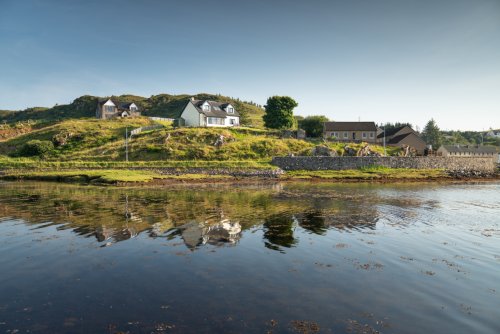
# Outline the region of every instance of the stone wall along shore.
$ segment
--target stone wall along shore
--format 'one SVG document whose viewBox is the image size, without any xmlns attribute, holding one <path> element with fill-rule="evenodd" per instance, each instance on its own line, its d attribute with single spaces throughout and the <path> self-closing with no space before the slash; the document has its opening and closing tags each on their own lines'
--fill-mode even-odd
<svg viewBox="0 0 500 334">
<path fill-rule="evenodd" d="M 308 170 L 312 171 L 319 170 L 340 170 L 357 169 L 365 167 L 378 166 L 393 168 L 426 169 L 443 169 L 450 172 L 463 171 L 472 171 L 486 173 L 493 173 L 496 169 L 496 162 L 490 157 L 322 157 L 299 156 L 295 157 L 274 157 L 271 163 L 286 171 L 297 170 Z"/>
</svg>

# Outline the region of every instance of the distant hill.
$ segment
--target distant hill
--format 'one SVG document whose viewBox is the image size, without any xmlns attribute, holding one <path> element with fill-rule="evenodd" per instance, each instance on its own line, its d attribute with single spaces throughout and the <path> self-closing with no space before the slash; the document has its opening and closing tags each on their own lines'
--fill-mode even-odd
<svg viewBox="0 0 500 334">
<path fill-rule="evenodd" d="M 258 127 L 263 127 L 262 117 L 264 113 L 263 109 L 255 104 L 250 102 L 245 102 L 232 98 L 219 95 L 207 94 L 204 93 L 195 95 L 174 95 L 164 94 L 154 95 L 148 98 L 132 95 L 110 96 L 124 102 L 135 102 L 141 109 L 144 116 L 154 116 L 172 118 L 178 118 L 189 98 L 193 96 L 197 99 L 207 99 L 222 102 L 227 102 L 232 104 L 241 115 L 240 123 L 245 126 Z M 35 107 L 19 111 L 14 111 L 0 110 L 0 122 L 8 122 L 8 123 L 28 120 L 59 121 L 67 119 L 72 119 L 94 117 L 97 103 L 99 97 L 84 95 L 74 100 L 71 104 L 65 105 L 57 105 L 51 108 Z"/>
</svg>

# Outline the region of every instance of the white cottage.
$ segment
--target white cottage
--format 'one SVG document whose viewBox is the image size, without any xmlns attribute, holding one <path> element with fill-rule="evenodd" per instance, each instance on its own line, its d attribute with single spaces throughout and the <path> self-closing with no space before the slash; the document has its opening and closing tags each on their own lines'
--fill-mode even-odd
<svg viewBox="0 0 500 334">
<path fill-rule="evenodd" d="M 181 124 L 191 127 L 228 127 L 239 126 L 240 122 L 240 118 L 239 114 L 231 104 L 205 100 L 196 100 L 192 97 L 184 108 L 180 116 L 181 120 Z"/>
<path fill-rule="evenodd" d="M 96 118 L 101 119 L 108 119 L 122 117 L 132 117 L 141 115 L 140 111 L 138 107 L 135 103 L 125 103 L 114 100 L 110 98 L 106 98 L 98 101 L 96 112 Z"/>
</svg>

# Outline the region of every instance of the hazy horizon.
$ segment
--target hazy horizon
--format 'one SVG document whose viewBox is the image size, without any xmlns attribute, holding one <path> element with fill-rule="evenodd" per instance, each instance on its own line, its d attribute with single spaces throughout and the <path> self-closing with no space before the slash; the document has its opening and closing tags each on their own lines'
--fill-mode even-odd
<svg viewBox="0 0 500 334">
<path fill-rule="evenodd" d="M 421 128 L 433 117 L 442 130 L 481 130 L 500 127 L 500 1 L 488 0 L 397 1 L 393 0 L 367 1 L 311 1 L 259 0 L 243 3 L 226 0 L 200 1 L 120 1 L 0 0 L 0 42 L 5 46 L 0 56 L 0 109 L 19 110 L 35 106 L 50 107 L 56 104 L 66 104 L 83 95 L 102 96 L 132 94 L 146 97 L 162 93 L 192 95 L 204 92 L 234 97 L 264 105 L 270 95 L 289 95 L 298 102 L 297 115 L 324 115 L 336 121 L 408 122 Z"/>
</svg>

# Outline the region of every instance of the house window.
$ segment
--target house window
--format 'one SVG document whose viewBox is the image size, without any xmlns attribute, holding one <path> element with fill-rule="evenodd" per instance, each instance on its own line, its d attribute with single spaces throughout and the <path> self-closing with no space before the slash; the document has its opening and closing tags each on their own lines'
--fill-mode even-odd
<svg viewBox="0 0 500 334">
<path fill-rule="evenodd" d="M 346 132 L 344 132 L 343 136 L 346 140 L 348 137 L 348 133 Z"/>
<path fill-rule="evenodd" d="M 110 105 L 106 106 L 105 111 L 108 112 L 114 112 L 114 106 L 108 106 Z"/>
<path fill-rule="evenodd" d="M 228 113 L 234 113 L 234 108 L 233 107 L 229 107 L 228 109 Z"/>
<path fill-rule="evenodd" d="M 203 110 L 205 111 L 209 111 L 210 110 L 210 106 L 208 104 L 204 104 L 203 106 Z"/>
<path fill-rule="evenodd" d="M 129 108 L 131 109 L 129 110 L 133 111 L 137 111 L 137 107 L 133 106 Z"/>
<path fill-rule="evenodd" d="M 206 123 L 213 125 L 224 125 L 224 119 L 222 118 L 212 117 L 208 117 L 208 122 Z"/>
<path fill-rule="evenodd" d="M 362 134 L 362 138 L 367 138 L 366 132 L 363 132 Z"/>
<path fill-rule="evenodd" d="M 230 119 L 230 124 L 233 125 L 235 124 L 235 119 Z"/>
<path fill-rule="evenodd" d="M 374 137 L 374 133 L 372 132 L 370 132 L 370 138 L 373 139 Z"/>
<path fill-rule="evenodd" d="M 333 137 L 338 138 L 338 132 L 333 132 Z"/>
</svg>

